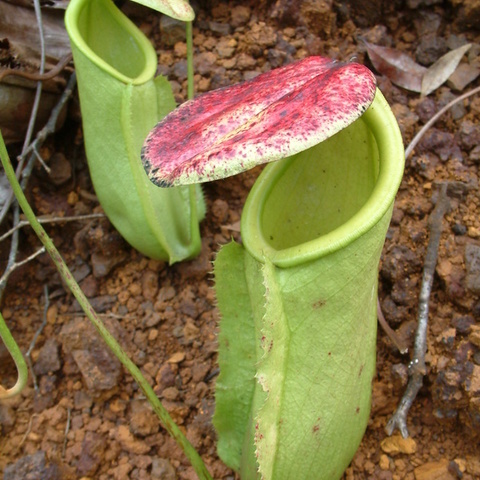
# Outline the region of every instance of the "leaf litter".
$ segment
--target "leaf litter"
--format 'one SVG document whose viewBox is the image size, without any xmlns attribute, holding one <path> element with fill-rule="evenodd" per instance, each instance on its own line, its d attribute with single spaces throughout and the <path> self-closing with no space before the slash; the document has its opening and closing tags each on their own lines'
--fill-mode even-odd
<svg viewBox="0 0 480 480">
<path fill-rule="evenodd" d="M 385 47 L 369 43 L 364 40 L 369 58 L 377 71 L 381 74 L 389 78 L 394 84 L 410 91 L 420 93 L 422 97 L 430 94 L 448 80 L 450 76 L 454 73 L 463 56 L 470 48 L 472 44 L 467 44 L 457 48 L 447 53 L 438 59 L 434 64 L 427 68 L 417 63 L 408 55 L 395 48 Z"/>
</svg>

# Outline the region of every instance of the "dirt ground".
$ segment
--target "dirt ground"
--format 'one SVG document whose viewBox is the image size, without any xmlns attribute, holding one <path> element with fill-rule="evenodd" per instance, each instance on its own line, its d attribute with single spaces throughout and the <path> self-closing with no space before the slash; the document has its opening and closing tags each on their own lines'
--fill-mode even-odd
<svg viewBox="0 0 480 480">
<path fill-rule="evenodd" d="M 374 383 L 371 419 L 360 448 L 343 478 L 348 479 L 480 479 L 480 232 L 478 176 L 480 157 L 480 98 L 473 95 L 445 114 L 429 131 L 408 160 L 381 261 L 379 294 L 385 318 L 412 348 L 417 315 L 420 284 L 428 238 L 428 222 L 437 194 L 438 181 L 449 181 L 450 208 L 445 217 L 431 299 L 428 335 L 427 372 L 424 384 L 408 416 L 409 439 L 385 434 L 385 427 L 404 391 L 409 355 L 401 355 L 383 331 L 379 329 L 377 373 Z M 0 467 L 5 479 L 196 479 L 185 457 L 161 426 L 135 384 L 94 333 L 71 294 L 66 292 L 49 258 L 45 254 L 11 274 L 1 310 L 22 350 L 26 352 L 42 322 L 46 323 L 31 352 L 34 375 L 20 397 L 0 403 Z M 258 174 L 258 170 L 204 186 L 208 212 L 201 226 L 203 248 L 199 258 L 171 266 L 145 258 L 127 245 L 105 218 L 50 225 L 46 227 L 95 309 L 144 373 L 173 417 L 200 453 L 215 478 L 234 479 L 235 475 L 217 458 L 211 417 L 214 407 L 217 321 L 211 264 L 220 245 L 239 238 L 238 224 L 245 199 Z M 449 50 L 467 41 L 473 46 L 462 62 L 480 69 L 480 1 L 434 0 L 332 2 L 309 0 L 265 2 L 205 1 L 195 5 L 197 15 L 194 27 L 196 86 L 198 93 L 240 81 L 305 56 L 319 54 L 342 60 L 356 59 L 373 69 L 362 40 L 400 50 L 427 67 Z M 29 180 L 28 195 L 38 215 L 81 215 L 101 211 L 92 189 L 84 157 L 78 106 L 73 100 L 65 126 L 43 146 L 41 154 L 52 169 L 55 181 L 38 165 Z M 378 83 L 397 116 L 406 145 L 432 114 L 455 97 L 478 85 L 478 79 L 458 90 L 458 85 L 447 83 L 425 98 L 394 85 L 387 76 L 378 74 Z M 171 79 L 179 103 L 185 99 L 186 47 L 176 26 L 127 3 L 124 9 L 158 47 L 160 71 Z M 15 370 L 2 344 L 0 348 L 0 374 L 3 385 L 14 383 Z M 21 259 L 38 248 L 39 242 L 27 227 L 20 236 Z M 0 244 L 2 263 L 6 262 L 10 242 Z M 18 153 L 18 145 L 10 145 L 11 157 Z"/>
</svg>

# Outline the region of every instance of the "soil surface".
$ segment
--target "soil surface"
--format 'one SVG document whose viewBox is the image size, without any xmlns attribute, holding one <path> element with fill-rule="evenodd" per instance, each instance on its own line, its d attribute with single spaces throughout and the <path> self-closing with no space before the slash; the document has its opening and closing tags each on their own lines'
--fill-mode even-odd
<svg viewBox="0 0 480 480">
<path fill-rule="evenodd" d="M 409 439 L 385 434 L 385 427 L 404 391 L 410 354 L 401 355 L 381 329 L 378 334 L 377 374 L 374 381 L 371 419 L 361 446 L 343 478 L 348 479 L 480 479 L 480 232 L 478 174 L 480 155 L 480 98 L 474 95 L 453 107 L 434 124 L 408 160 L 381 261 L 379 295 L 386 319 L 413 350 L 422 271 L 429 237 L 428 222 L 438 194 L 438 182 L 449 182 L 449 209 L 443 221 L 438 260 L 430 302 L 426 380 L 408 416 Z M 1 310 L 24 353 L 44 321 L 45 325 L 36 339 L 30 356 L 34 374 L 20 397 L 0 403 L 0 467 L 5 479 L 196 479 L 184 455 L 165 432 L 136 385 L 99 339 L 71 294 L 67 293 L 49 258 L 45 254 L 11 274 Z M 214 409 L 218 312 L 215 305 L 211 264 L 220 245 L 239 238 L 239 220 L 245 199 L 258 174 L 259 169 L 203 187 L 209 212 L 201 225 L 203 248 L 198 258 L 171 266 L 142 256 L 126 244 L 105 218 L 45 226 L 98 313 L 145 375 L 173 417 L 202 456 L 214 478 L 237 478 L 217 457 L 211 417 Z M 305 56 L 319 54 L 346 61 L 354 58 L 373 69 L 362 40 L 399 50 L 427 68 L 448 50 L 470 41 L 473 45 L 461 62 L 471 68 L 480 69 L 480 2 L 472 0 L 345 1 L 288 0 L 247 2 L 212 1 L 194 5 L 198 15 L 194 25 L 196 89 L 201 92 L 238 82 Z M 92 189 L 84 156 L 78 104 L 73 100 L 65 125 L 39 152 L 54 172 L 50 177 L 37 165 L 29 181 L 28 194 L 37 215 L 81 215 L 102 211 Z M 123 8 L 157 46 L 160 69 L 172 82 L 178 102 L 185 100 L 186 74 L 186 49 L 182 29 L 175 23 L 128 3 Z M 398 119 L 406 145 L 431 116 L 452 99 L 479 84 L 477 79 L 464 86 L 450 81 L 425 98 L 394 85 L 390 78 L 377 72 L 378 83 Z M 0 345 L 0 374 L 3 385 L 13 385 L 16 373 L 4 347 Z M 40 245 L 30 228 L 23 228 L 20 238 L 20 258 L 25 258 Z M 1 243 L 1 261 L 6 262 L 10 242 Z M 11 156 L 18 154 L 19 146 L 10 145 Z"/>
</svg>

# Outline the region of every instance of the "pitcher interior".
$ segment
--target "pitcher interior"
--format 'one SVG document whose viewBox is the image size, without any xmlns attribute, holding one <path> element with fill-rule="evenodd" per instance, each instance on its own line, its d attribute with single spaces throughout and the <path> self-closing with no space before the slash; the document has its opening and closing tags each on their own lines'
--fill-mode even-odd
<svg viewBox="0 0 480 480">
<path fill-rule="evenodd" d="M 324 142 L 287 160 L 288 165 L 266 198 L 261 217 L 263 237 L 270 246 L 276 250 L 286 249 L 320 237 L 334 230 L 343 224 L 359 211 L 371 195 L 378 177 L 379 169 L 379 155 L 375 140 L 365 122 L 360 118 L 350 126 Z"/>
</svg>

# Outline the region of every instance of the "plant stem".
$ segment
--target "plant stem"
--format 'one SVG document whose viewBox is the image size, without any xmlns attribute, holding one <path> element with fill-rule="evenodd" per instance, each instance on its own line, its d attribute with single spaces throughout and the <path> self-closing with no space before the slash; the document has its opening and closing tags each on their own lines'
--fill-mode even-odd
<svg viewBox="0 0 480 480">
<path fill-rule="evenodd" d="M 18 374 L 18 378 L 16 383 L 11 389 L 6 389 L 0 385 L 0 400 L 10 398 L 20 393 L 26 385 L 28 377 L 28 370 L 26 362 L 21 351 L 7 326 L 3 317 L 0 312 L 0 335 L 7 349 L 15 363 Z"/>
<path fill-rule="evenodd" d="M 20 206 L 35 232 L 51 257 L 63 279 L 89 319 L 102 337 L 107 345 L 119 360 L 131 374 L 147 398 L 153 409 L 170 435 L 174 438 L 187 456 L 199 478 L 208 480 L 212 478 L 198 453 L 172 419 L 139 369 L 132 361 L 104 325 L 75 280 L 61 256 L 50 238 L 37 220 L 17 180 L 6 149 L 3 137 L 0 132 L 0 158 L 10 183 Z"/>
<path fill-rule="evenodd" d="M 186 22 L 186 33 L 187 55 L 187 99 L 193 99 L 194 95 L 194 76 L 193 53 L 193 35 L 192 22 Z"/>
</svg>

